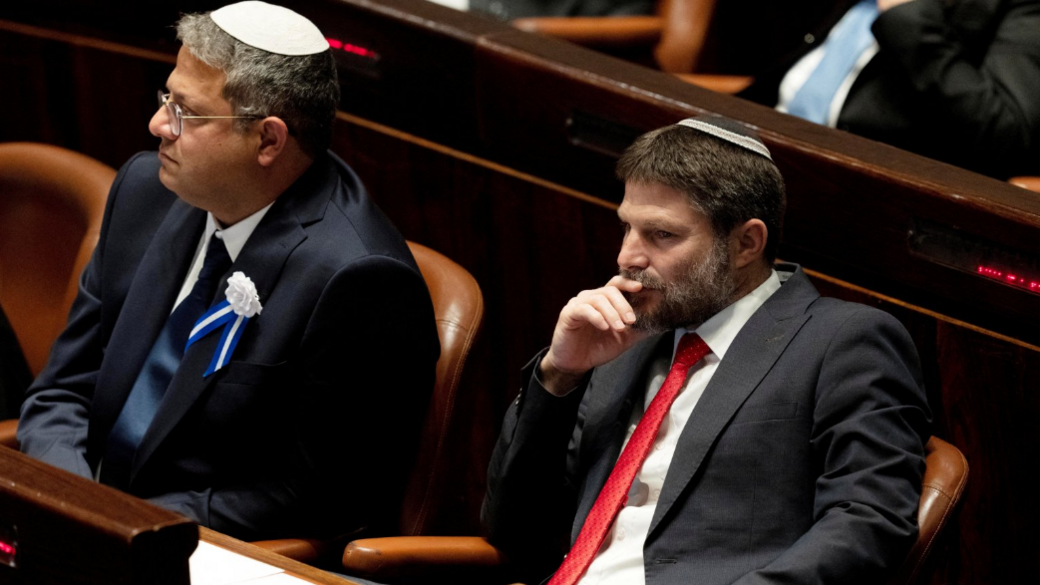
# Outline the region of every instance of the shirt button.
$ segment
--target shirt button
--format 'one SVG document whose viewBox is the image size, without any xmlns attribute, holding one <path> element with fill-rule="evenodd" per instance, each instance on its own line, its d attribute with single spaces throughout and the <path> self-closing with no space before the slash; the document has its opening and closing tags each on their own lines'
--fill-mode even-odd
<svg viewBox="0 0 1040 585">
<path fill-rule="evenodd" d="M 656 500 L 660 497 L 661 491 L 660 489 L 654 489 L 651 493 L 652 499 Z"/>
<path fill-rule="evenodd" d="M 804 40 L 806 44 L 811 44 L 815 42 L 815 38 L 813 34 L 809 33 L 804 36 Z"/>
<path fill-rule="evenodd" d="M 625 539 L 626 533 L 624 529 L 622 528 L 618 528 L 616 536 L 617 540 L 621 541 Z"/>
</svg>

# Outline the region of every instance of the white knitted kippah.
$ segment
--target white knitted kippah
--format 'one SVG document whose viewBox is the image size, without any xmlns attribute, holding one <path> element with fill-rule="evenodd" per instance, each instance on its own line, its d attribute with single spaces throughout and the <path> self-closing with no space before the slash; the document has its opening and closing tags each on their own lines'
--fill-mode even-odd
<svg viewBox="0 0 1040 585">
<path fill-rule="evenodd" d="M 249 0 L 225 6 L 210 13 L 212 20 L 223 30 L 236 39 L 250 46 L 272 53 L 293 56 L 309 55 L 323 52 L 329 49 L 329 45 L 325 37 L 311 21 L 299 14 L 286 8 L 259 1 Z"/>
<path fill-rule="evenodd" d="M 688 127 L 711 135 L 751 151 L 772 160 L 770 152 L 763 142 L 738 123 L 719 116 L 700 116 L 681 120 L 677 125 Z"/>
</svg>

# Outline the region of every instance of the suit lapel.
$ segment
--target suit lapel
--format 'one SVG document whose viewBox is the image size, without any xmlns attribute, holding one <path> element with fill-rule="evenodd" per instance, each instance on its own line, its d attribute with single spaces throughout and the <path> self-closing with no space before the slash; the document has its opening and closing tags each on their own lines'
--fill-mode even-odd
<svg viewBox="0 0 1040 585">
<path fill-rule="evenodd" d="M 331 192 L 327 189 L 315 189 L 312 184 L 296 185 L 280 197 L 250 236 L 240 254 L 223 278 L 222 283 L 234 272 L 240 271 L 253 280 L 263 305 L 278 281 L 285 263 L 292 251 L 306 239 L 306 233 L 301 224 L 300 215 L 316 205 L 324 209 L 313 200 L 323 198 L 326 203 Z M 220 371 L 204 378 L 203 374 L 208 367 L 219 342 L 221 330 L 217 329 L 188 348 L 150 426 L 144 436 L 135 456 L 131 473 L 131 482 L 151 455 L 202 394 L 222 376 Z M 252 318 L 242 336 L 254 334 L 262 314 Z M 210 306 L 225 299 L 225 287 L 219 285 Z M 298 199 L 293 192 L 302 192 Z M 244 358 L 236 353 L 235 359 Z M 311 197 L 305 196 L 309 188 Z M 301 210 L 301 204 L 309 207 Z"/>
<path fill-rule="evenodd" d="M 712 377 L 686 425 L 676 447 L 648 534 L 652 534 L 697 473 L 706 455 L 728 423 L 751 394 L 755 390 L 797 333 L 810 317 L 804 310 L 819 295 L 799 269 L 747 322 L 726 353 L 725 357 Z"/>
<path fill-rule="evenodd" d="M 99 373 L 97 385 L 108 391 L 95 394 L 92 412 L 96 422 L 92 427 L 101 430 L 95 437 L 104 440 L 121 409 L 159 333 L 164 326 L 196 250 L 196 245 L 205 225 L 206 213 L 176 199 L 152 239 L 137 269 L 107 346 L 107 354 Z"/>
</svg>

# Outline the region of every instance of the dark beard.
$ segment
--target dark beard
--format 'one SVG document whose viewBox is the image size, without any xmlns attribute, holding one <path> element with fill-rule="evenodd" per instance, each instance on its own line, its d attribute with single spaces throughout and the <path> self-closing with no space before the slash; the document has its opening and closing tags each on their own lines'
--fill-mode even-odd
<svg viewBox="0 0 1040 585">
<path fill-rule="evenodd" d="M 656 289 L 661 295 L 660 303 L 652 310 L 645 310 L 646 300 L 638 294 L 624 293 L 636 315 L 636 320 L 632 327 L 649 335 L 684 327 L 697 327 L 730 304 L 736 287 L 729 269 L 728 251 L 724 240 L 716 239 L 706 258 L 700 262 L 690 259 L 681 267 L 679 280 L 666 284 L 661 278 L 645 271 L 619 270 L 621 276 L 642 283 L 645 289 Z"/>
</svg>

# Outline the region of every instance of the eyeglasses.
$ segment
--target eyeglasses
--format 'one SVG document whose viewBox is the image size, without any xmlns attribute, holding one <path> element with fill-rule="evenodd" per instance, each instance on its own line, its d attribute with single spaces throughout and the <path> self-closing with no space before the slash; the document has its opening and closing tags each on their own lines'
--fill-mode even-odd
<svg viewBox="0 0 1040 585">
<path fill-rule="evenodd" d="M 159 90 L 158 93 L 158 100 L 159 106 L 166 108 L 171 131 L 174 136 L 180 136 L 183 130 L 183 119 L 258 119 L 262 116 L 209 116 L 187 115 L 184 114 L 180 105 L 174 102 L 170 101 L 170 94 Z"/>
</svg>

